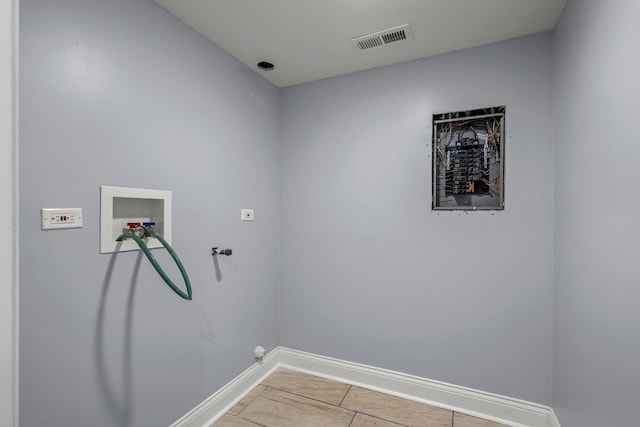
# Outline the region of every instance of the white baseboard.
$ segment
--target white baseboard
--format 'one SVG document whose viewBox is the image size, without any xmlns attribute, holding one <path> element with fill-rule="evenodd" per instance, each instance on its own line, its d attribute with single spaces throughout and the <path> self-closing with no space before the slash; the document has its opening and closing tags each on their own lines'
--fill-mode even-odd
<svg viewBox="0 0 640 427">
<path fill-rule="evenodd" d="M 174 423 L 169 427 L 207 427 L 230 409 L 247 394 L 260 383 L 276 369 L 280 366 L 278 362 L 279 356 L 278 348 L 265 356 L 262 363 L 256 363 L 197 406 Z"/>
<path fill-rule="evenodd" d="M 560 423 L 555 413 L 551 407 L 551 427 L 561 427 L 560 424 Z"/>
<path fill-rule="evenodd" d="M 405 374 L 290 349 L 279 347 L 269 353 L 260 364 L 255 364 L 175 423 L 170 427 L 207 427 L 231 408 L 273 371 L 280 367 L 296 370 L 409 399 L 433 405 L 454 411 L 498 422 L 513 427 L 561 427 L 551 407 L 533 403 Z"/>
</svg>

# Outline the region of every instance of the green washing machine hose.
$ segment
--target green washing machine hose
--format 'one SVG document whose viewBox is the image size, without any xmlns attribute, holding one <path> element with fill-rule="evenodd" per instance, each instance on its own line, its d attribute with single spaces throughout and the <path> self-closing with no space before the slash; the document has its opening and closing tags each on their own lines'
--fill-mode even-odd
<svg viewBox="0 0 640 427">
<path fill-rule="evenodd" d="M 192 300 L 192 290 L 189 278 L 179 258 L 172 248 L 161 235 L 156 232 L 151 226 L 141 226 L 144 230 L 144 234 L 156 238 L 165 247 L 176 263 L 183 277 L 186 287 L 187 293 L 184 292 L 175 285 L 160 266 L 143 239 L 136 234 L 133 227 L 130 229 L 128 233 L 122 233 L 115 241 L 122 241 L 126 239 L 133 239 L 144 253 L 158 273 L 169 287 L 177 294 L 181 297 L 187 300 Z"/>
</svg>

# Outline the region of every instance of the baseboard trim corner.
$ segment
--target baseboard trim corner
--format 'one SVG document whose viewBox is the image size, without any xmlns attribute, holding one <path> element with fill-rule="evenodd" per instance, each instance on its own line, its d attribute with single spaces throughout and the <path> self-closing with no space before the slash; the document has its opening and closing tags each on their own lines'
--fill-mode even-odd
<svg viewBox="0 0 640 427">
<path fill-rule="evenodd" d="M 279 366 L 297 370 L 402 397 L 434 405 L 458 412 L 498 422 L 515 427 L 560 427 L 550 407 L 468 388 L 431 380 L 397 372 L 290 349 L 279 347 Z"/>
<path fill-rule="evenodd" d="M 494 394 L 392 371 L 282 347 L 277 347 L 266 356 L 261 364 L 255 364 L 176 422 L 170 427 L 207 427 L 231 408 L 273 371 L 280 367 L 291 369 L 375 390 L 389 394 L 437 406 L 454 411 L 494 421 L 513 427 L 561 427 L 552 408 L 546 406 Z"/>
<path fill-rule="evenodd" d="M 551 427 L 561 427 L 560 424 L 560 423 L 554 410 L 551 407 Z"/>
<path fill-rule="evenodd" d="M 227 384 L 171 425 L 170 427 L 208 427 L 231 408 L 247 394 L 275 370 L 279 367 L 278 359 L 279 355 L 277 351 L 272 351 L 264 357 L 260 363 L 255 363 L 237 377 Z"/>
</svg>

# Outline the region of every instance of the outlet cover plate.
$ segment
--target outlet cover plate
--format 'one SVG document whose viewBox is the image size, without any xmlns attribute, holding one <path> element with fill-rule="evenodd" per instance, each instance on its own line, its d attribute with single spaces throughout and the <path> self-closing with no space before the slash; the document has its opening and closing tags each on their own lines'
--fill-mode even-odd
<svg viewBox="0 0 640 427">
<path fill-rule="evenodd" d="M 83 228 L 83 219 L 82 208 L 43 208 L 41 211 L 41 222 L 42 230 L 56 229 Z"/>
</svg>

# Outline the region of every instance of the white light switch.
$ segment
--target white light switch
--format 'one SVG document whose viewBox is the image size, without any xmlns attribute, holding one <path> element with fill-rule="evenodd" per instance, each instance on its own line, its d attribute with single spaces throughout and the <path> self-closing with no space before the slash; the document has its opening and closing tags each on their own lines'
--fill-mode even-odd
<svg viewBox="0 0 640 427">
<path fill-rule="evenodd" d="M 52 229 L 83 228 L 83 221 L 82 208 L 43 208 L 41 210 L 42 230 Z"/>
<path fill-rule="evenodd" d="M 253 221 L 254 219 L 254 213 L 253 209 L 241 209 L 241 220 L 244 221 Z"/>
</svg>

